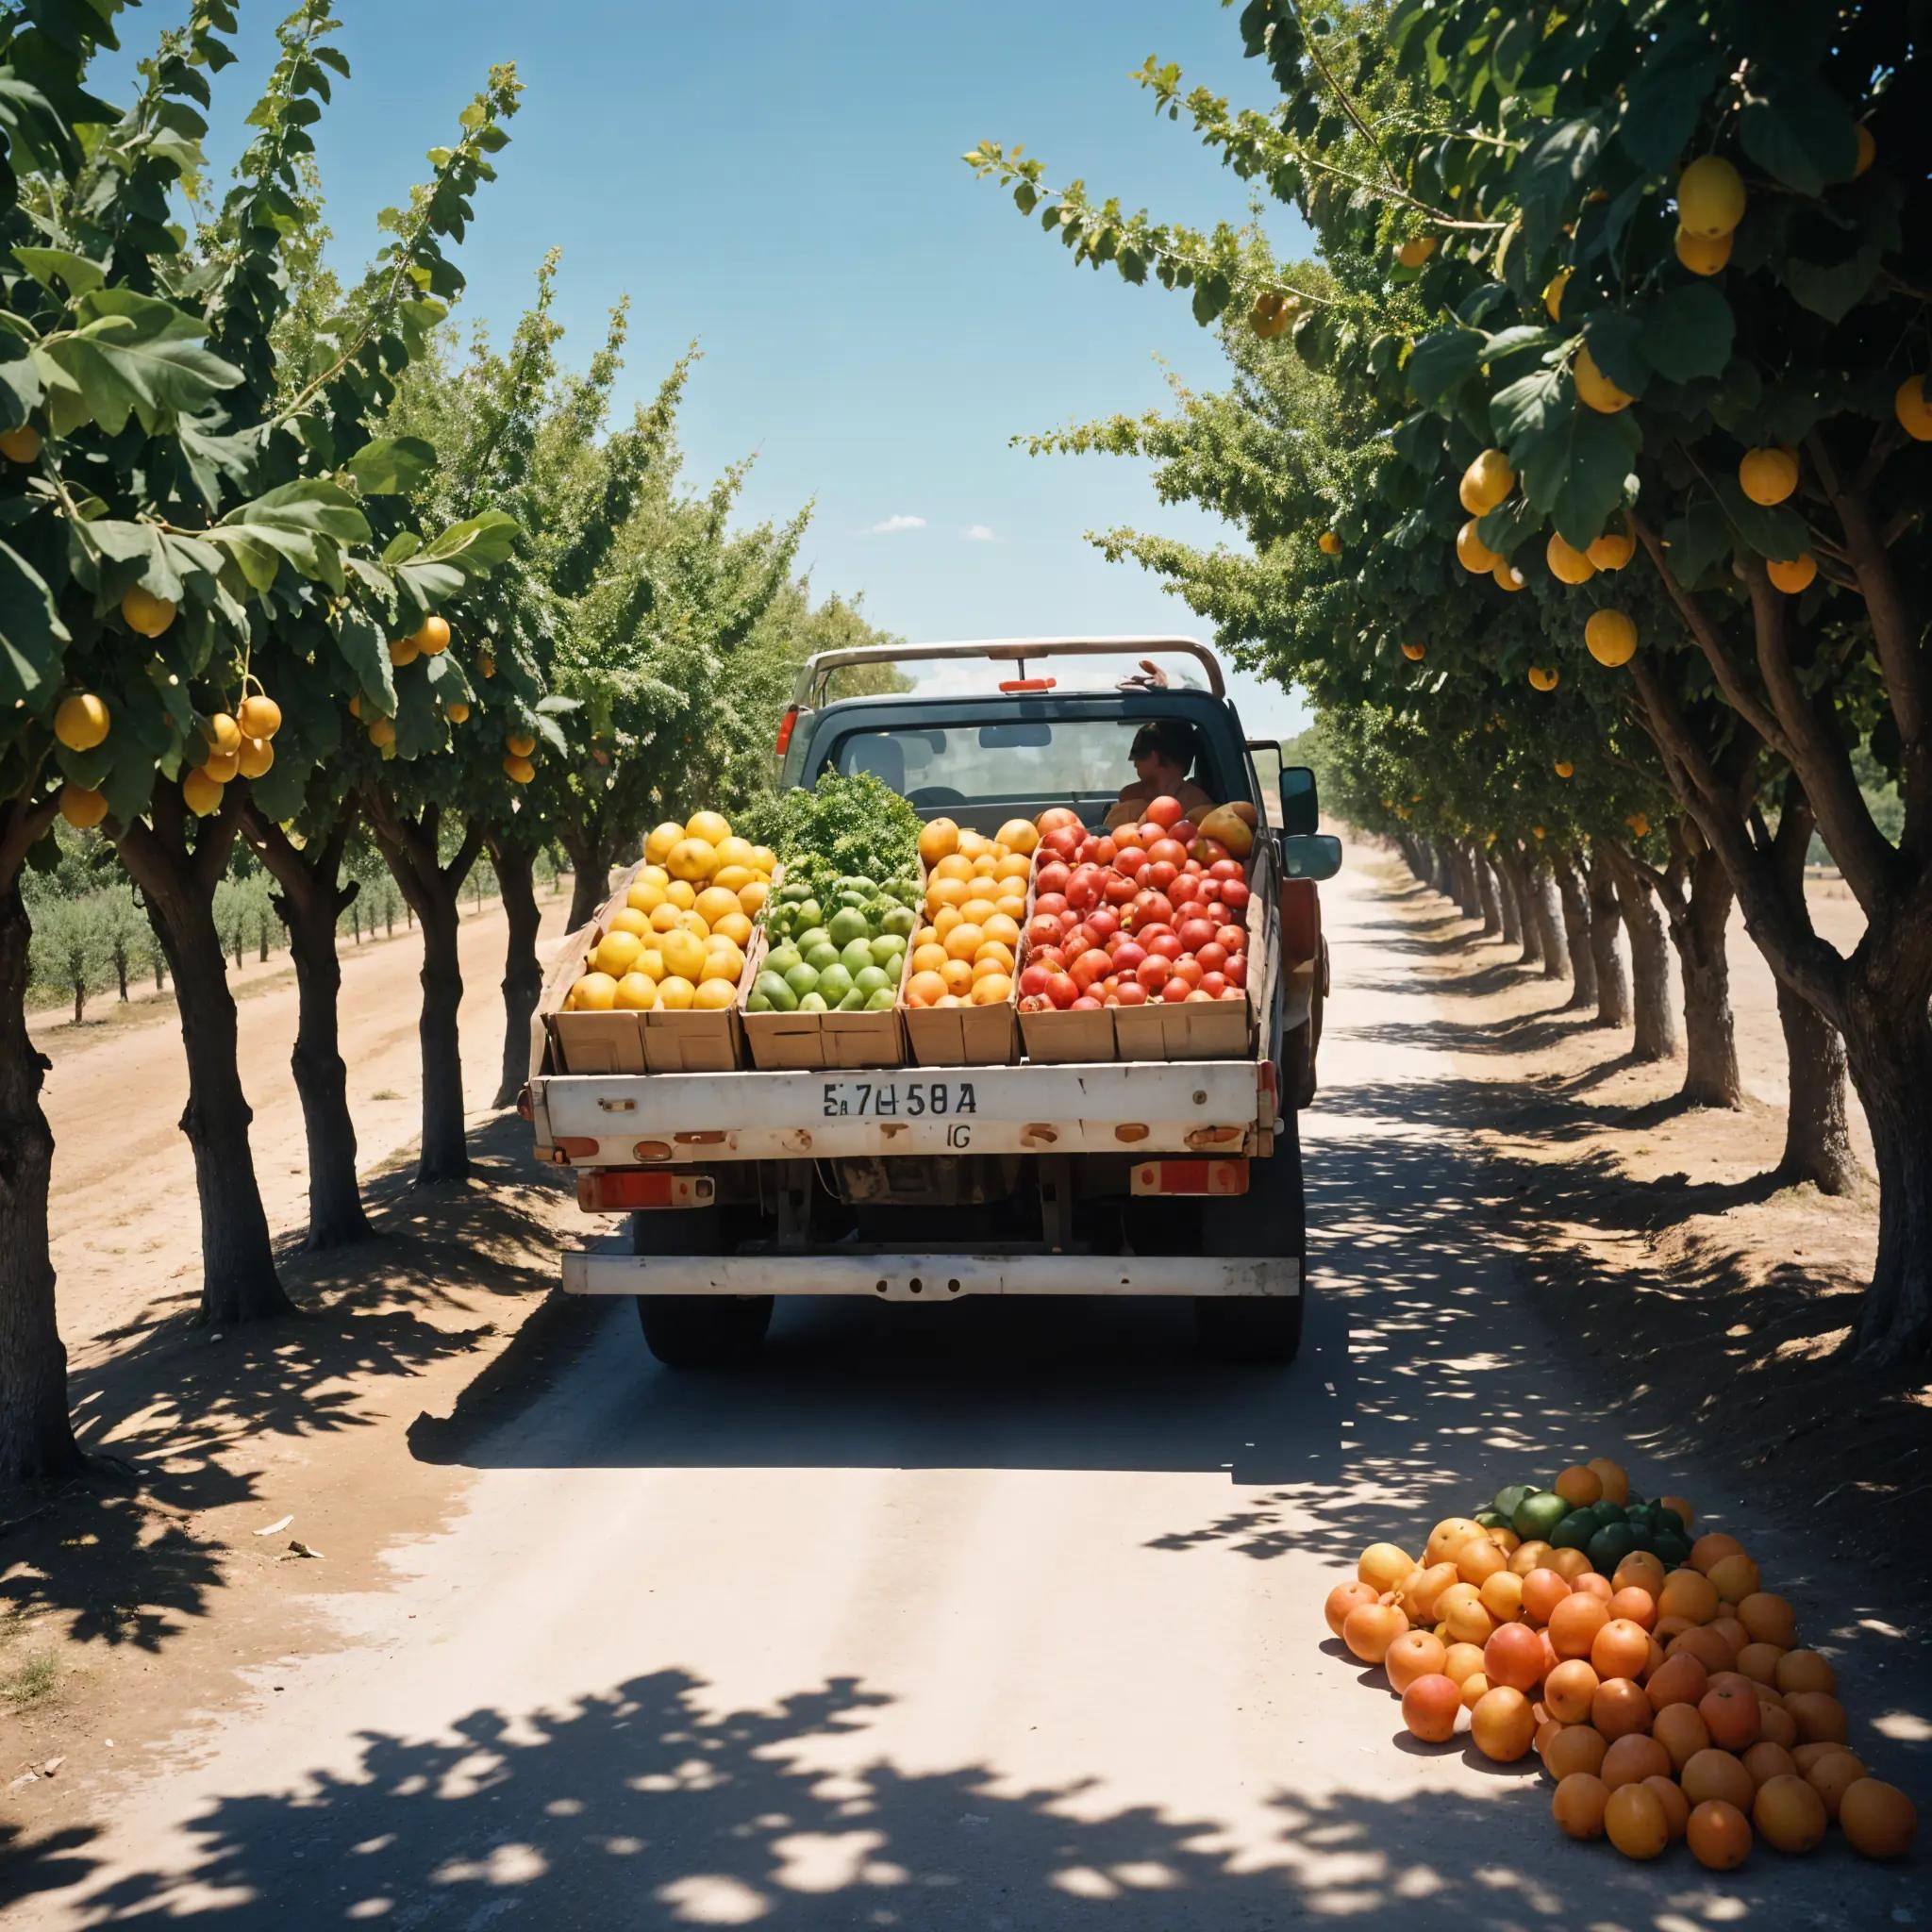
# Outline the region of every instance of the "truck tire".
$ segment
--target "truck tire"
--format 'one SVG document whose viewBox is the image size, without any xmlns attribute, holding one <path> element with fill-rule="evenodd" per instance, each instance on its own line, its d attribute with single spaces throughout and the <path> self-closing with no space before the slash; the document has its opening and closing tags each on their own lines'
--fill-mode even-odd
<svg viewBox="0 0 1932 1932">
<path fill-rule="evenodd" d="M 1224 1360 L 1279 1364 L 1292 1361 L 1299 1351 L 1307 1295 L 1305 1208 L 1297 1118 L 1291 1107 L 1269 1158 L 1250 1162 L 1248 1193 L 1219 1203 L 1208 1220 L 1204 1250 L 1224 1256 L 1293 1258 L 1303 1263 L 1301 1292 L 1292 1296 L 1195 1298 L 1196 1340 L 1203 1352 Z"/>
<path fill-rule="evenodd" d="M 1203 1352 L 1220 1360 L 1241 1363 L 1291 1363 L 1298 1354 L 1303 1325 L 1304 1295 L 1289 1297 L 1197 1297 L 1194 1304 L 1197 1343 Z"/>
<path fill-rule="evenodd" d="M 644 1340 L 654 1357 L 675 1370 L 702 1370 L 744 1366 L 756 1358 L 761 1348 L 774 1310 L 774 1297 L 646 1295 L 636 1296 Z"/>
</svg>

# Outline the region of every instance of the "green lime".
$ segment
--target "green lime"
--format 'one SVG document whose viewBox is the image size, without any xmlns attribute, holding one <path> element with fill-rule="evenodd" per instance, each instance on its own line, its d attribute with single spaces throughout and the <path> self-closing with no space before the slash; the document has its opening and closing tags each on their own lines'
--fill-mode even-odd
<svg viewBox="0 0 1932 1932">
<path fill-rule="evenodd" d="M 1618 1522 L 1599 1529 L 1586 1546 L 1593 1570 L 1607 1577 L 1613 1575 L 1615 1569 L 1636 1547 L 1634 1535 L 1626 1524 Z"/>
<path fill-rule="evenodd" d="M 1600 1524 L 1605 1525 L 1625 1522 L 1627 1513 L 1624 1506 L 1604 1499 L 1589 1507 Z"/>
<path fill-rule="evenodd" d="M 1654 1553 L 1668 1570 L 1682 1567 L 1689 1562 L 1690 1544 L 1687 1539 L 1665 1531 L 1659 1531 L 1655 1541 Z"/>
<path fill-rule="evenodd" d="M 1574 1510 L 1565 1515 L 1546 1539 L 1554 1547 L 1584 1549 L 1602 1527 L 1587 1510 Z"/>
<path fill-rule="evenodd" d="M 1533 1486 L 1525 1484 L 1509 1484 L 1498 1490 L 1490 1507 L 1503 1519 L 1506 1524 L 1512 1526 L 1516 1512 L 1524 1500 L 1533 1492 Z"/>
<path fill-rule="evenodd" d="M 1657 1506 L 1653 1506 L 1652 1521 L 1659 1532 L 1665 1532 L 1686 1541 L 1688 1548 L 1688 1534 L 1687 1527 L 1675 1511 Z"/>
<path fill-rule="evenodd" d="M 1512 1517 L 1512 1527 L 1515 1534 L 1524 1541 L 1550 1541 L 1557 1526 L 1570 1514 L 1568 1505 L 1553 1491 L 1532 1491 L 1519 1504 Z"/>
<path fill-rule="evenodd" d="M 1506 1528 L 1510 1526 L 1507 1519 L 1495 1509 L 1485 1509 L 1476 1511 L 1473 1519 L 1479 1526 L 1485 1529 Z"/>
</svg>

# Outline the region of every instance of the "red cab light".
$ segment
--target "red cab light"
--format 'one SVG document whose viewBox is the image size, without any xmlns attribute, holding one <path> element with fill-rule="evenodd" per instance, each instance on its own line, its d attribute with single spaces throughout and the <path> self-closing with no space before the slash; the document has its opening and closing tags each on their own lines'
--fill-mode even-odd
<svg viewBox="0 0 1932 1932">
<path fill-rule="evenodd" d="M 1002 693 L 1046 691 L 1056 688 L 1057 679 L 1049 677 L 1024 677 L 999 681 L 997 688 Z"/>
</svg>

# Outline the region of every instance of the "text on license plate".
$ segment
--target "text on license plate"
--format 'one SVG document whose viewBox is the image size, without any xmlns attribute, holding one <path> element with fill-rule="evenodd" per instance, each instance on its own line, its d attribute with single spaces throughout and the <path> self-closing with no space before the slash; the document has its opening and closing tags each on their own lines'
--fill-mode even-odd
<svg viewBox="0 0 1932 1932">
<path fill-rule="evenodd" d="M 823 1083 L 823 1113 L 824 1118 L 861 1117 L 890 1120 L 972 1117 L 978 1110 L 974 1082 L 953 1079 L 900 1078 L 871 1079 L 844 1078 Z"/>
</svg>

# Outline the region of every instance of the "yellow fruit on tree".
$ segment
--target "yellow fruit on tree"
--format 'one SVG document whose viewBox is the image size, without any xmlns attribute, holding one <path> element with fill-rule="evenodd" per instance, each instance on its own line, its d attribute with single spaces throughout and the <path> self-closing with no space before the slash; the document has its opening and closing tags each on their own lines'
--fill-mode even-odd
<svg viewBox="0 0 1932 1932">
<path fill-rule="evenodd" d="M 467 720 L 470 714 L 470 707 L 466 701 L 455 700 L 445 706 L 445 715 L 450 723 L 459 724 Z"/>
<path fill-rule="evenodd" d="M 1768 560 L 1765 567 L 1768 578 L 1775 588 L 1788 594 L 1795 594 L 1805 590 L 1814 579 L 1817 574 L 1816 558 L 1808 552 L 1803 552 L 1796 558 L 1785 560 L 1775 559 Z"/>
<path fill-rule="evenodd" d="M 107 816 L 108 805 L 105 796 L 99 791 L 79 787 L 69 781 L 63 785 L 59 793 L 58 808 L 61 816 L 70 825 L 79 829 L 87 829 L 100 824 Z"/>
<path fill-rule="evenodd" d="M 412 635 L 392 641 L 390 646 L 390 656 L 393 666 L 401 668 L 416 661 L 421 655 L 421 651 Z"/>
<path fill-rule="evenodd" d="M 1586 556 L 1598 571 L 1612 572 L 1624 568 L 1634 554 L 1634 540 L 1627 532 L 1607 530 L 1588 546 Z"/>
<path fill-rule="evenodd" d="M 1917 441 L 1932 441 L 1932 404 L 1928 404 L 1924 376 L 1914 375 L 1901 384 L 1894 394 L 1894 411 L 1896 418 L 1908 436 Z"/>
<path fill-rule="evenodd" d="M 700 841 L 715 848 L 733 836 L 729 824 L 721 814 L 711 810 L 702 810 L 691 815 L 683 828 L 686 839 Z"/>
<path fill-rule="evenodd" d="M 231 751 L 209 750 L 203 762 L 202 769 L 218 783 L 225 784 L 238 775 L 240 764 L 240 743 Z"/>
<path fill-rule="evenodd" d="M 1562 298 L 1573 271 L 1566 267 L 1558 270 L 1546 285 L 1542 292 L 1542 300 L 1546 312 L 1553 321 L 1559 320 Z"/>
<path fill-rule="evenodd" d="M 1876 152 L 1875 140 L 1866 124 L 1859 123 L 1856 127 L 1857 153 L 1853 173 L 1854 178 L 1863 175 L 1874 162 Z"/>
<path fill-rule="evenodd" d="M 1342 547 L 1339 537 L 1333 530 L 1322 532 L 1318 540 L 1318 546 L 1323 553 L 1331 557 L 1340 555 Z"/>
<path fill-rule="evenodd" d="M 432 614 L 426 617 L 409 640 L 421 655 L 429 656 L 439 655 L 447 649 L 451 638 L 450 625 L 441 615 Z"/>
<path fill-rule="evenodd" d="M 496 665 L 493 654 L 486 648 L 478 651 L 476 661 L 479 675 L 485 678 L 494 677 Z"/>
<path fill-rule="evenodd" d="M 1396 258 L 1401 266 L 1409 269 L 1420 268 L 1434 253 L 1437 245 L 1435 238 L 1427 236 L 1416 236 L 1403 242 L 1396 250 Z"/>
<path fill-rule="evenodd" d="M 1498 507 L 1515 487 L 1516 475 L 1504 451 L 1492 447 L 1480 453 L 1466 469 L 1458 487 L 1460 506 L 1473 516 L 1480 517 Z"/>
<path fill-rule="evenodd" d="M 224 754 L 239 752 L 243 734 L 236 719 L 226 712 L 217 712 L 208 718 L 202 727 L 203 738 L 211 751 Z"/>
<path fill-rule="evenodd" d="M 687 836 L 672 848 L 666 863 L 674 878 L 692 883 L 708 880 L 715 866 L 715 849 L 707 840 Z"/>
<path fill-rule="evenodd" d="M 1525 588 L 1526 578 L 1521 570 L 1506 559 L 1499 558 L 1491 572 L 1493 580 L 1505 591 L 1513 593 Z"/>
<path fill-rule="evenodd" d="M 1625 822 L 1633 835 L 1641 839 L 1647 836 L 1650 828 L 1646 813 L 1640 811 L 1627 816 Z"/>
<path fill-rule="evenodd" d="M 24 425 L 0 434 L 0 454 L 15 463 L 27 464 L 37 460 L 42 447 L 42 439 L 38 430 L 32 425 Z"/>
<path fill-rule="evenodd" d="M 536 739 L 534 735 L 522 732 L 514 732 L 505 738 L 506 750 L 512 756 L 523 758 L 530 758 L 536 747 Z"/>
<path fill-rule="evenodd" d="M 1581 584 L 1595 575 L 1596 568 L 1586 552 L 1576 549 L 1558 533 L 1553 532 L 1546 544 L 1546 560 L 1551 571 L 1560 581 L 1572 585 Z"/>
<path fill-rule="evenodd" d="M 56 737 L 66 749 L 78 752 L 92 749 L 104 741 L 109 731 L 110 714 L 102 699 L 92 693 L 75 693 L 63 700 L 56 710 L 54 729 Z"/>
<path fill-rule="evenodd" d="M 282 713 L 278 705 L 264 693 L 258 692 L 244 697 L 238 709 L 237 720 L 239 727 L 244 736 L 266 740 L 272 740 L 282 724 Z"/>
<path fill-rule="evenodd" d="M 171 600 L 158 596 L 136 585 L 124 594 L 120 607 L 123 619 L 132 630 L 144 637 L 157 638 L 170 627 L 176 614 L 176 605 Z"/>
<path fill-rule="evenodd" d="M 1574 376 L 1578 398 L 1588 407 L 1601 413 L 1616 413 L 1629 407 L 1635 399 L 1602 373 L 1586 344 L 1579 349 L 1574 367 Z"/>
<path fill-rule="evenodd" d="M 189 771 L 182 781 L 182 798 L 189 809 L 197 816 L 208 816 L 220 808 L 225 787 L 201 769 Z"/>
<path fill-rule="evenodd" d="M 1690 272 L 1701 276 L 1715 275 L 1727 265 L 1732 253 L 1733 238 L 1729 233 L 1714 237 L 1700 236 L 1679 226 L 1674 238 L 1674 252 L 1679 262 Z"/>
<path fill-rule="evenodd" d="M 1459 527 L 1455 545 L 1458 560 L 1466 570 L 1473 574 L 1491 573 L 1502 559 L 1483 543 L 1477 532 L 1475 520 L 1472 519 Z"/>
<path fill-rule="evenodd" d="M 264 738 L 243 737 L 237 756 L 239 774 L 244 778 L 253 779 L 264 775 L 273 766 L 275 756 L 273 745 Z"/>
<path fill-rule="evenodd" d="M 1421 642 L 1410 641 L 1402 643 L 1400 648 L 1405 658 L 1416 662 L 1423 661 L 1426 656 L 1426 645 Z"/>
<path fill-rule="evenodd" d="M 1746 195 L 1741 176 L 1729 161 L 1715 156 L 1703 156 L 1686 166 L 1678 181 L 1677 199 L 1680 225 L 1693 235 L 1709 238 L 1727 235 L 1738 226 L 1745 210 Z"/>
<path fill-rule="evenodd" d="M 384 717 L 377 717 L 370 722 L 366 727 L 368 741 L 379 749 L 394 743 L 395 730 L 392 721 Z"/>
<path fill-rule="evenodd" d="M 1528 673 L 1528 680 L 1533 688 L 1540 691 L 1546 692 L 1556 690 L 1560 680 L 1560 674 L 1556 668 L 1531 664 Z"/>
<path fill-rule="evenodd" d="M 1289 315 L 1283 297 L 1275 291 L 1266 291 L 1257 296 L 1249 311 L 1250 327 L 1262 339 L 1273 339 L 1280 334 L 1287 325 Z"/>
<path fill-rule="evenodd" d="M 1553 770 L 1558 777 L 1568 779 L 1574 775 L 1574 768 L 1573 763 L 1566 759 L 1558 759 L 1554 762 Z"/>
<path fill-rule="evenodd" d="M 351 716 L 358 719 L 362 716 L 361 706 L 361 696 L 359 692 L 352 695 L 348 702 L 347 708 Z"/>
<path fill-rule="evenodd" d="M 502 761 L 502 769 L 512 781 L 521 784 L 529 784 L 535 777 L 535 767 L 529 758 L 512 754 L 506 754 Z"/>
<path fill-rule="evenodd" d="M 1591 656 L 1599 663 L 1608 668 L 1618 668 L 1628 662 L 1637 649 L 1638 634 L 1634 621 L 1624 612 L 1611 608 L 1594 611 L 1585 623 L 1585 642 Z"/>
<path fill-rule="evenodd" d="M 1749 449 L 1740 459 L 1739 469 L 1740 485 L 1749 498 L 1759 505 L 1773 506 L 1787 500 L 1795 490 L 1799 475 L 1799 462 L 1795 452 L 1781 446 Z"/>
</svg>

